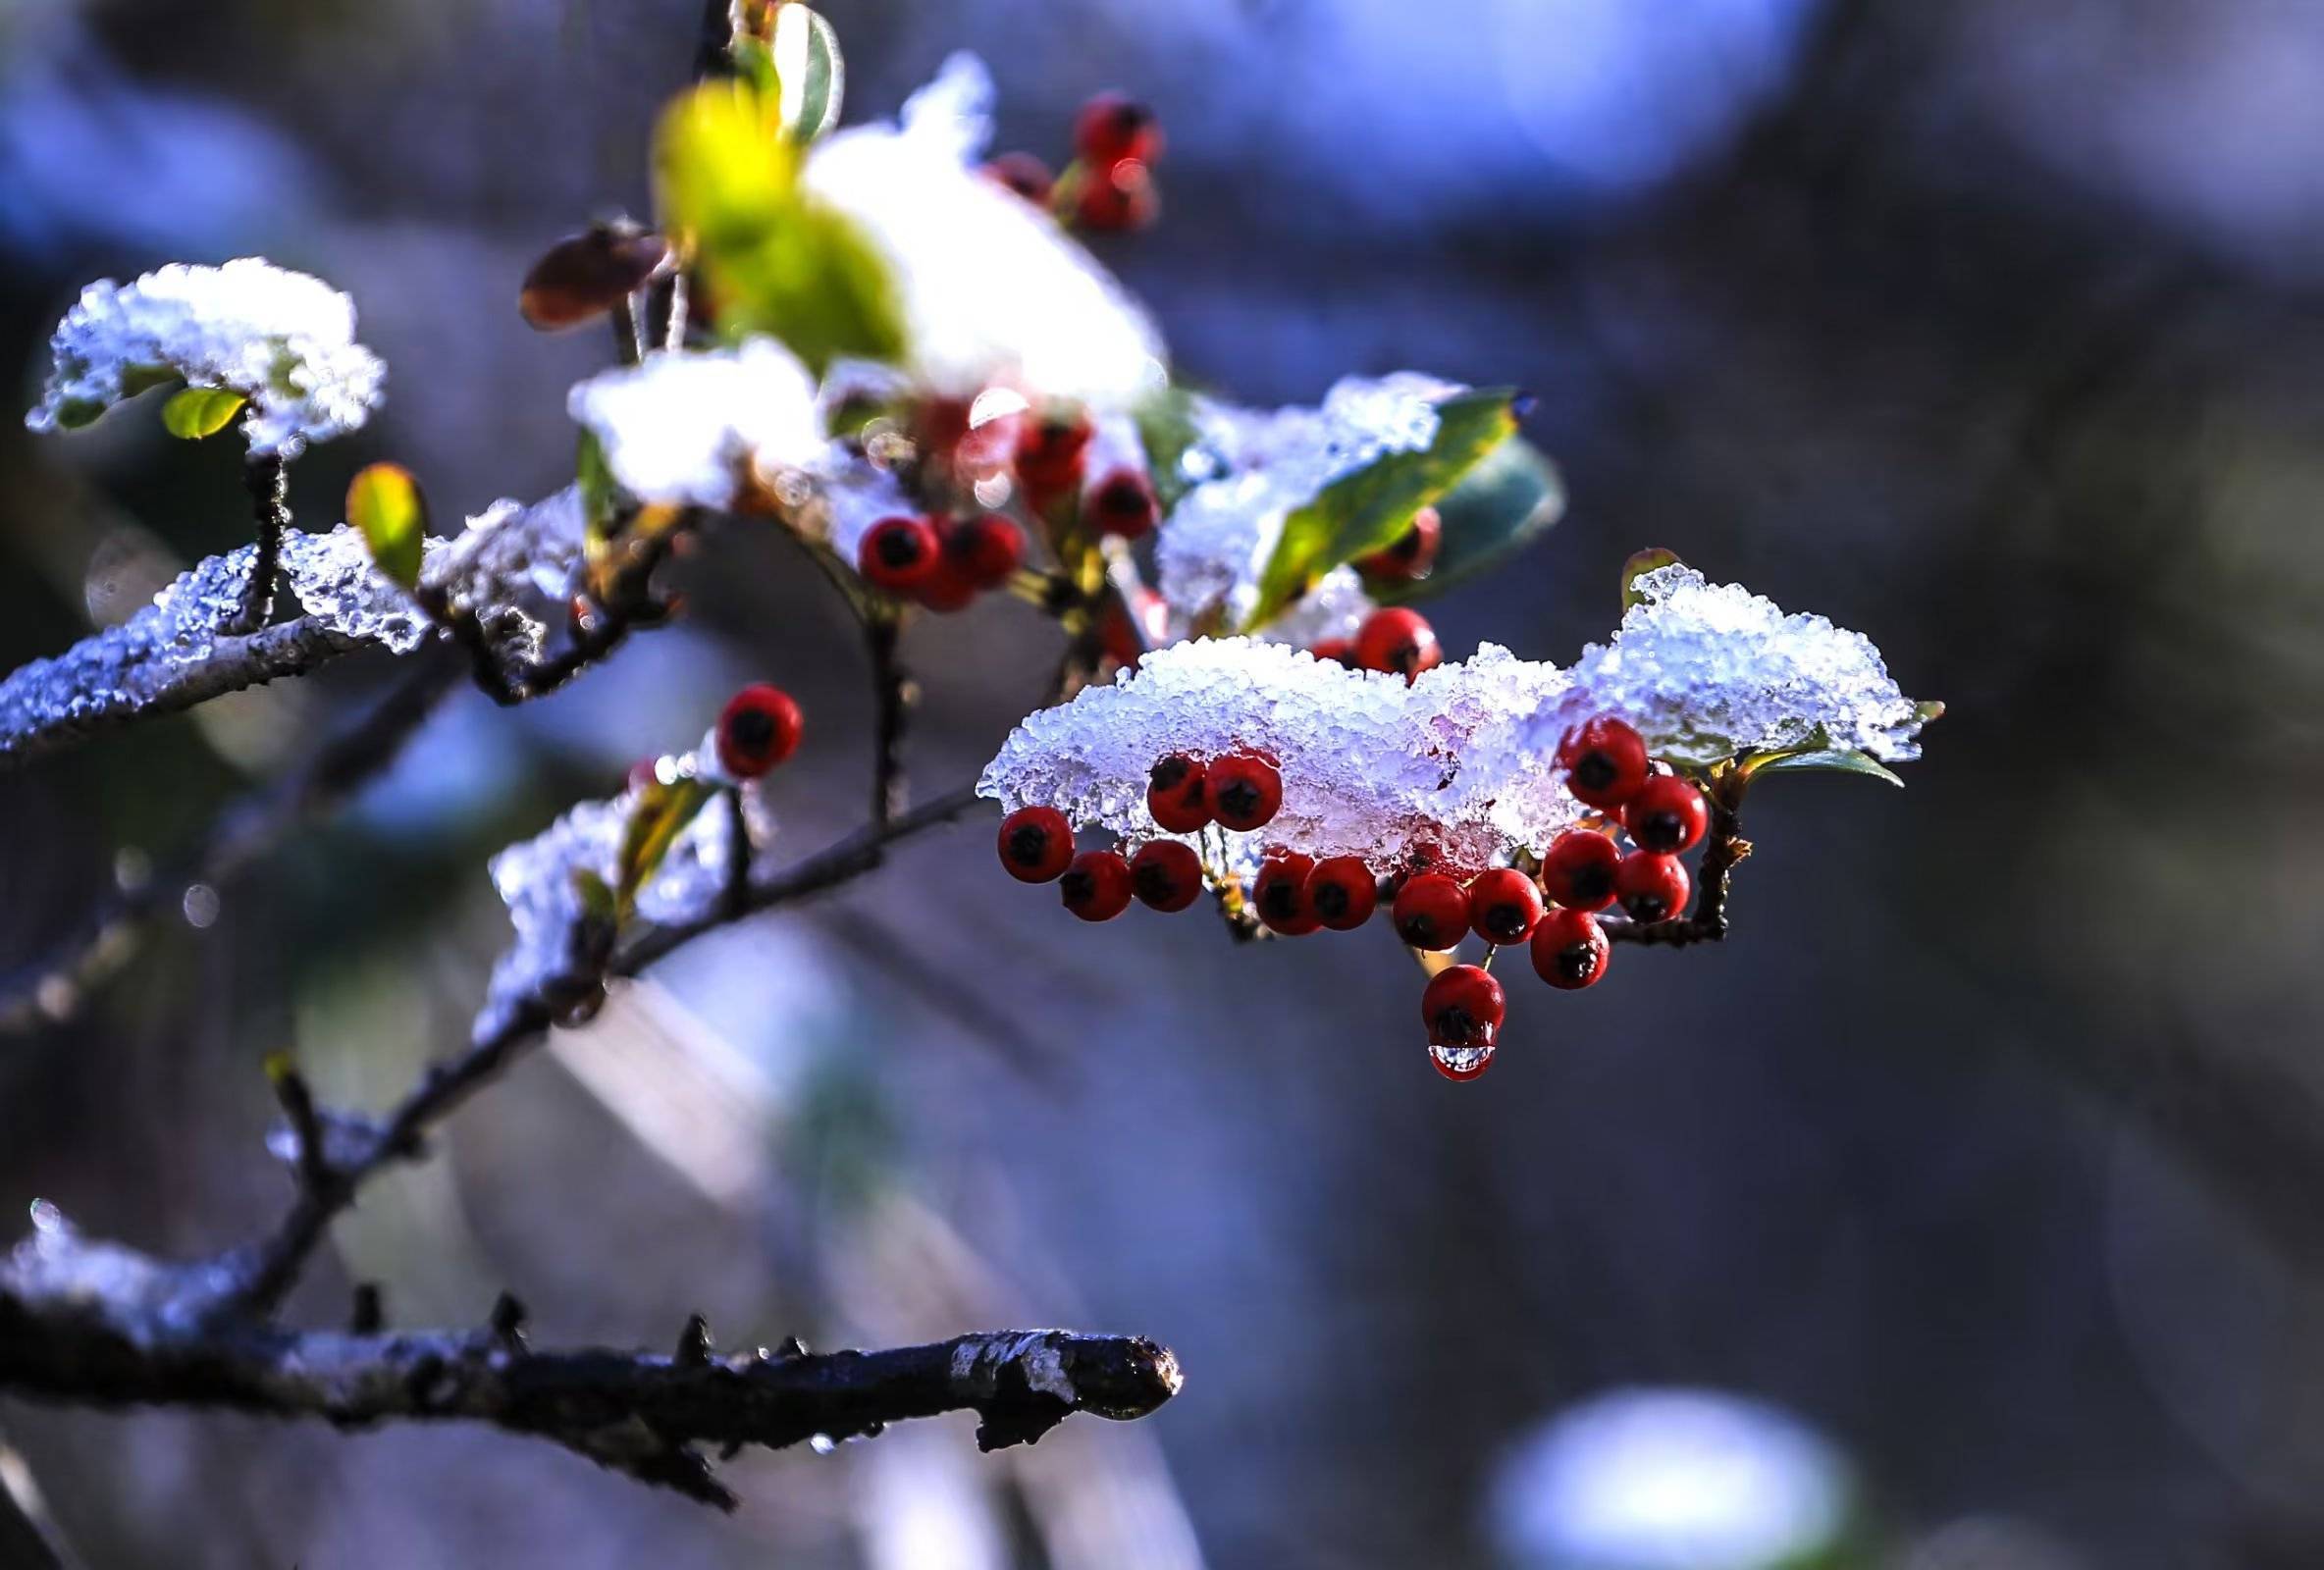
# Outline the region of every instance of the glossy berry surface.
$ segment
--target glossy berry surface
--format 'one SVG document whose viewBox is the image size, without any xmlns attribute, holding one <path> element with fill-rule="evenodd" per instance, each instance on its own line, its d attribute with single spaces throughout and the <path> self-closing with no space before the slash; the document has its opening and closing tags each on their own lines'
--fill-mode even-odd
<svg viewBox="0 0 2324 1570">
<path fill-rule="evenodd" d="M 1569 790 L 1579 801 L 1603 811 L 1618 810 L 1637 794 L 1649 777 L 1650 765 L 1645 744 L 1637 731 L 1621 719 L 1601 716 L 1578 724 L 1561 740 L 1556 762 L 1567 771 Z"/>
<path fill-rule="evenodd" d="M 1442 662 L 1442 649 L 1431 624 L 1418 613 L 1403 607 L 1392 607 L 1374 611 L 1363 623 L 1354 642 L 1355 662 L 1364 669 L 1403 675 L 1408 680 Z"/>
<path fill-rule="evenodd" d="M 1533 932 L 1529 954 L 1537 974 L 1551 986 L 1565 990 L 1585 988 L 1596 983 L 1606 971 L 1611 948 L 1596 916 L 1578 910 L 1556 908 L 1548 911 Z"/>
<path fill-rule="evenodd" d="M 1129 540 L 1138 539 L 1150 531 L 1157 517 L 1157 501 L 1148 477 L 1133 468 L 1121 467 L 1108 471 L 1090 490 L 1085 503 L 1088 521 L 1099 533 Z"/>
<path fill-rule="evenodd" d="M 1614 899 L 1614 872 L 1621 855 L 1608 836 L 1587 830 L 1577 829 L 1560 833 L 1542 858 L 1541 882 L 1547 897 L 1557 905 L 1575 911 L 1593 912 L 1605 909 Z"/>
<path fill-rule="evenodd" d="M 1158 199 L 1150 174 L 1142 163 L 1128 159 L 1104 168 L 1092 167 L 1087 172 L 1075 202 L 1075 217 L 1082 227 L 1094 233 L 1122 233 L 1149 226 L 1158 211 Z"/>
<path fill-rule="evenodd" d="M 1708 826 L 1709 811 L 1702 791 L 1689 780 L 1672 775 L 1651 777 L 1623 809 L 1623 824 L 1639 849 L 1673 855 L 1692 847 L 1703 838 Z"/>
<path fill-rule="evenodd" d="M 1479 875 L 1468 888 L 1471 926 L 1480 938 L 1491 944 L 1506 946 L 1522 942 L 1530 935 L 1545 910 L 1542 894 L 1531 878 L 1516 868 L 1494 868 Z"/>
<path fill-rule="evenodd" d="M 1364 576 L 1392 582 L 1416 580 L 1425 576 L 1434 565 L 1442 541 L 1442 519 L 1435 507 L 1422 507 L 1415 515 L 1411 526 L 1394 544 L 1383 550 L 1357 558 L 1353 564 Z"/>
<path fill-rule="evenodd" d="M 1147 800 L 1148 811 L 1160 827 L 1169 833 L 1193 833 L 1213 820 L 1207 793 L 1207 769 L 1201 761 L 1182 754 L 1172 754 L 1156 761 L 1150 773 Z"/>
<path fill-rule="evenodd" d="M 1085 448 L 1093 432 L 1088 421 L 1077 413 L 1052 411 L 1029 422 L 1021 432 L 1015 457 L 1017 472 L 1029 490 L 1038 495 L 1055 493 L 1077 485 L 1082 473 Z"/>
<path fill-rule="evenodd" d="M 1309 652 L 1317 661 L 1329 661 L 1353 669 L 1353 647 L 1350 640 L 1343 638 L 1326 638 L 1318 640 L 1310 646 Z"/>
<path fill-rule="evenodd" d="M 1682 913 L 1692 893 L 1691 878 L 1684 864 L 1674 857 L 1648 851 L 1635 851 L 1622 858 L 1616 868 L 1614 881 L 1616 900 L 1632 918 L 1643 923 L 1673 918 Z"/>
<path fill-rule="evenodd" d="M 858 570 L 866 580 L 882 589 L 903 594 L 913 593 L 938 569 L 938 541 L 933 527 L 924 518 L 912 516 L 892 516 L 876 522 L 863 537 L 858 549 Z"/>
<path fill-rule="evenodd" d="M 1094 922 L 1109 920 L 1121 915 L 1130 906 L 1135 888 L 1130 864 L 1117 851 L 1087 851 L 1076 856 L 1058 881 L 1064 908 L 1084 920 Z"/>
<path fill-rule="evenodd" d="M 1212 815 L 1224 827 L 1239 832 L 1251 832 L 1271 821 L 1282 804 L 1282 781 L 1274 764 L 1254 754 L 1238 752 L 1212 760 L 1208 766 L 1206 784 Z"/>
<path fill-rule="evenodd" d="M 1452 1047 L 1488 1046 L 1495 1041 L 1505 1017 L 1505 1001 L 1502 984 L 1480 967 L 1459 964 L 1444 970 L 1431 979 L 1422 994 L 1421 1013 L 1432 1043 Z"/>
<path fill-rule="evenodd" d="M 1156 840 L 1143 845 L 1129 861 L 1134 893 L 1139 901 L 1157 912 L 1174 913 L 1188 909 L 1199 897 L 1203 889 L 1200 860 L 1192 848 L 1177 840 Z"/>
<path fill-rule="evenodd" d="M 1162 138 L 1160 124 L 1151 108 L 1119 92 L 1104 92 L 1087 99 L 1077 115 L 1074 131 L 1074 147 L 1079 157 L 1100 168 L 1108 168 L 1128 158 L 1149 163 L 1161 152 Z"/>
<path fill-rule="evenodd" d="M 1076 853 L 1072 826 L 1060 811 L 1046 806 L 1029 806 L 1007 815 L 1000 825 L 997 844 L 1000 861 L 1011 875 L 1024 882 L 1036 883 L 1054 880 L 1066 871 Z"/>
<path fill-rule="evenodd" d="M 1307 935 L 1322 925 L 1308 899 L 1307 883 L 1314 864 L 1311 858 L 1294 852 L 1268 858 L 1260 866 L 1251 883 L 1251 902 L 1260 921 L 1274 931 L 1287 936 Z"/>
<path fill-rule="evenodd" d="M 954 527 L 948 520 L 940 520 L 936 532 L 939 544 L 935 568 L 920 581 L 913 592 L 914 601 L 930 610 L 945 613 L 961 610 L 976 598 L 977 587 L 966 574 L 960 561 L 943 548 Z"/>
<path fill-rule="evenodd" d="M 758 684 L 738 691 L 721 711 L 716 726 L 716 749 L 720 764 L 729 775 L 744 779 L 760 777 L 788 759 L 797 749 L 804 721 L 798 705 L 788 694 L 771 685 Z"/>
<path fill-rule="evenodd" d="M 1409 878 L 1397 893 L 1392 908 L 1392 921 L 1400 940 L 1414 948 L 1432 951 L 1448 950 L 1457 946 L 1469 929 L 1469 893 L 1457 880 L 1440 873 L 1425 873 Z"/>
<path fill-rule="evenodd" d="M 1378 883 L 1368 865 L 1358 857 L 1335 857 L 1319 862 L 1307 877 L 1307 903 L 1322 925 L 1333 930 L 1351 930 L 1367 923 L 1374 912 L 1378 898 Z"/>
<path fill-rule="evenodd" d="M 1026 544 L 1023 530 L 1011 519 L 992 513 L 978 513 L 957 522 L 940 542 L 944 563 L 975 589 L 991 590 L 1006 582 L 1022 563 Z"/>
</svg>

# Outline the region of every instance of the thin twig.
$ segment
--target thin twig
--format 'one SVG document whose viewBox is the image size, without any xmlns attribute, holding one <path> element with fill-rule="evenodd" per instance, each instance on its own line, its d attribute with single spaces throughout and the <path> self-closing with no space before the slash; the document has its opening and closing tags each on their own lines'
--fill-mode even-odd
<svg viewBox="0 0 2324 1570">
<path fill-rule="evenodd" d="M 255 550 L 241 592 L 237 617 L 225 631 L 236 634 L 249 634 L 265 626 L 272 616 L 284 535 L 291 523 L 288 499 L 288 464 L 279 453 L 253 454 L 244 465 L 244 479 L 252 503 Z"/>
<path fill-rule="evenodd" d="M 909 791 L 904 755 L 909 716 L 918 694 L 913 680 L 897 656 L 903 619 L 895 610 L 873 606 L 863 620 L 874 696 L 874 756 L 872 800 L 872 822 L 885 824 L 908 808 Z"/>
<path fill-rule="evenodd" d="M 1707 794 L 1711 819 L 1698 879 L 1699 891 L 1693 916 L 1648 923 L 1607 918 L 1601 924 L 1610 942 L 1680 947 L 1698 943 L 1722 941 L 1730 928 L 1726 908 L 1733 868 L 1751 853 L 1751 843 L 1741 837 L 1739 811 L 1750 778 L 1739 769 L 1730 768 L 1714 779 Z"/>
</svg>

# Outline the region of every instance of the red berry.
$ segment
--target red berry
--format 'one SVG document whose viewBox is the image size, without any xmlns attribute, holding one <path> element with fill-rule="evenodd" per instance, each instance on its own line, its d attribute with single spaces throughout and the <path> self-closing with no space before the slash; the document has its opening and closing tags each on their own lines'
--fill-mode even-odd
<svg viewBox="0 0 2324 1570">
<path fill-rule="evenodd" d="M 1361 668 L 1403 675 L 1408 680 L 1442 662 L 1442 651 L 1432 627 L 1424 617 L 1406 607 L 1391 607 L 1375 611 L 1362 623 L 1354 643 L 1355 661 Z"/>
<path fill-rule="evenodd" d="M 879 520 L 863 536 L 858 549 L 858 569 L 866 580 L 882 589 L 907 594 L 915 592 L 938 570 L 938 543 L 934 529 L 923 517 L 893 516 Z"/>
<path fill-rule="evenodd" d="M 998 853 L 1005 869 L 1020 881 L 1034 883 L 1052 881 L 1065 872 L 1075 854 L 1073 830 L 1063 813 L 1047 806 L 1029 806 L 1007 815 L 999 826 Z"/>
<path fill-rule="evenodd" d="M 1581 828 L 1560 833 L 1542 859 L 1541 882 L 1548 897 L 1558 905 L 1576 911 L 1593 912 L 1606 908 L 1614 898 L 1614 872 L 1621 855 L 1608 836 Z"/>
<path fill-rule="evenodd" d="M 1378 900 L 1378 883 L 1367 864 L 1357 857 L 1333 857 L 1317 864 L 1307 878 L 1306 901 L 1323 926 L 1335 930 L 1353 930 L 1370 919 Z"/>
<path fill-rule="evenodd" d="M 737 692 L 720 712 L 716 727 L 716 750 L 720 764 L 729 775 L 744 779 L 760 777 L 791 758 L 800 741 L 803 719 L 799 706 L 788 694 L 771 685 L 757 684 Z"/>
<path fill-rule="evenodd" d="M 1311 645 L 1309 652 L 1317 661 L 1330 661 L 1353 668 L 1352 645 L 1349 640 L 1342 638 L 1324 638 Z"/>
<path fill-rule="evenodd" d="M 1561 741 L 1557 757 L 1558 765 L 1567 770 L 1569 791 L 1584 804 L 1605 811 L 1617 810 L 1639 791 L 1649 777 L 1650 766 L 1644 741 L 1636 730 L 1618 718 L 1600 716 L 1573 727 Z"/>
<path fill-rule="evenodd" d="M 1611 946 L 1596 916 L 1581 911 L 1559 908 L 1547 912 L 1532 935 L 1530 954 L 1535 970 L 1550 986 L 1568 990 L 1589 987 L 1602 977 L 1608 966 Z"/>
<path fill-rule="evenodd" d="M 1149 172 L 1143 163 L 1126 159 L 1110 165 L 1087 167 L 1076 201 L 1075 216 L 1082 227 L 1094 233 L 1120 233 L 1144 228 L 1153 222 L 1158 210 L 1158 197 Z"/>
<path fill-rule="evenodd" d="M 1131 540 L 1140 538 L 1152 528 L 1157 514 L 1157 500 L 1147 476 L 1129 466 L 1111 470 L 1090 490 L 1086 503 L 1088 519 L 1099 533 Z"/>
<path fill-rule="evenodd" d="M 1023 561 L 1026 541 L 1022 529 L 1011 519 L 992 513 L 978 513 L 958 522 L 942 539 L 941 550 L 946 562 L 959 576 L 977 590 L 991 590 L 1006 582 Z"/>
<path fill-rule="evenodd" d="M 1173 913 L 1187 909 L 1200 896 L 1203 886 L 1200 861 L 1192 848 L 1177 840 L 1156 840 L 1144 844 L 1129 862 L 1133 888 L 1137 899 L 1158 912 Z"/>
<path fill-rule="evenodd" d="M 1495 868 L 1480 874 L 1468 888 L 1471 922 L 1476 933 L 1490 944 L 1505 946 L 1525 941 L 1541 918 L 1544 907 L 1541 892 L 1530 877 L 1513 867 Z"/>
<path fill-rule="evenodd" d="M 1424 506 L 1415 514 L 1410 527 L 1395 543 L 1381 550 L 1357 558 L 1354 563 L 1359 572 L 1373 578 L 1394 581 L 1409 581 L 1425 577 L 1434 564 L 1442 540 L 1442 517 L 1434 506 Z"/>
<path fill-rule="evenodd" d="M 1207 791 L 1212 813 L 1220 824 L 1231 830 L 1250 833 L 1273 819 L 1282 803 L 1282 781 L 1274 764 L 1252 753 L 1235 753 L 1211 761 L 1207 770 Z"/>
<path fill-rule="evenodd" d="M 1421 1010 L 1432 1043 L 1456 1048 L 1493 1045 L 1506 1014 L 1504 988 L 1489 972 L 1474 965 L 1455 965 L 1440 972 L 1429 981 L 1422 995 Z"/>
<path fill-rule="evenodd" d="M 1000 153 L 982 167 L 982 174 L 1034 205 L 1045 209 L 1049 203 L 1054 183 L 1050 169 L 1038 158 L 1023 150 Z"/>
<path fill-rule="evenodd" d="M 1099 168 L 1108 168 L 1128 158 L 1150 163 L 1161 151 L 1162 137 L 1158 119 L 1148 107 L 1119 92 L 1101 92 L 1087 100 L 1078 114 L 1074 133 L 1074 145 L 1079 157 Z"/>
<path fill-rule="evenodd" d="M 1457 945 L 1469 930 L 1470 907 L 1468 891 L 1454 879 L 1442 873 L 1422 873 L 1409 878 L 1397 893 L 1392 908 L 1392 920 L 1401 941 L 1414 948 L 1432 951 L 1450 950 Z"/>
<path fill-rule="evenodd" d="M 1193 833 L 1212 821 L 1206 787 L 1207 770 L 1200 761 L 1182 754 L 1172 754 L 1158 760 L 1152 768 L 1147 799 L 1148 811 L 1160 827 L 1170 833 Z"/>
<path fill-rule="evenodd" d="M 1066 909 L 1085 921 L 1098 922 L 1112 919 L 1126 911 L 1133 897 L 1134 881 L 1130 865 L 1117 851 L 1086 851 L 1075 857 L 1059 880 L 1062 903 Z"/>
<path fill-rule="evenodd" d="M 1703 838 L 1708 826 L 1708 810 L 1701 790 L 1688 780 L 1673 775 L 1650 778 L 1623 808 L 1623 822 L 1633 841 L 1643 850 L 1673 855 L 1692 847 Z"/>
<path fill-rule="evenodd" d="M 913 596 L 917 602 L 933 611 L 947 613 L 960 610 L 975 599 L 978 586 L 968 574 L 965 562 L 947 547 L 958 527 L 950 518 L 938 514 L 928 519 L 938 545 L 934 568 L 918 584 Z"/>
<path fill-rule="evenodd" d="M 1675 917 L 1682 913 L 1692 893 L 1691 878 L 1683 863 L 1671 856 L 1641 850 L 1624 856 L 1617 864 L 1614 877 L 1615 896 L 1623 909 L 1635 921 L 1650 923 Z"/>
<path fill-rule="evenodd" d="M 1053 409 L 1025 424 L 1020 432 L 1015 460 L 1018 475 L 1036 510 L 1052 497 L 1078 488 L 1083 468 L 1084 450 L 1093 433 L 1090 423 L 1077 411 Z"/>
<path fill-rule="evenodd" d="M 1274 931 L 1287 936 L 1307 935 L 1323 925 L 1307 898 L 1307 880 L 1314 866 L 1313 859 L 1297 853 L 1286 853 L 1264 860 L 1251 883 L 1251 900 L 1259 919 Z"/>
</svg>

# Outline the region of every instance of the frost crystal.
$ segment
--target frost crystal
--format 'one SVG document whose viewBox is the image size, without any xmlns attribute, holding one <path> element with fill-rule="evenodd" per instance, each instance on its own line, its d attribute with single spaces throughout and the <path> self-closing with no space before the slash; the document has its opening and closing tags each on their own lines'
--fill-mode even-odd
<svg viewBox="0 0 2324 1570">
<path fill-rule="evenodd" d="M 1628 610 L 1611 645 L 1590 645 L 1572 669 L 1573 688 L 1543 706 L 1529 726 L 1529 745 L 1552 752 L 1568 726 L 1596 714 L 1619 715 L 1641 731 L 1654 753 L 1677 760 L 1706 764 L 1743 751 L 1828 747 L 1856 749 L 1892 762 L 1916 758 L 1922 718 L 1889 675 L 1876 648 L 1862 635 L 1811 614 L 1786 615 L 1774 604 L 1738 585 L 1712 585 L 1693 569 L 1674 564 L 1640 576 L 1632 587 L 1644 599 Z"/>
<path fill-rule="evenodd" d="M 965 398 L 997 382 L 1031 395 L 1080 400 L 1101 408 L 1123 408 L 1164 384 L 1163 349 L 1150 320 L 1116 281 L 1041 212 L 973 168 L 988 134 L 991 82 L 982 63 L 966 53 L 950 57 L 935 79 L 907 102 L 899 126 L 876 124 L 844 130 L 815 146 L 804 173 L 808 190 L 861 225 L 894 267 L 908 332 L 910 371 L 930 392 Z"/>
<path fill-rule="evenodd" d="M 421 574 L 425 586 L 441 593 L 451 612 L 474 614 L 505 657 L 534 662 L 543 656 L 551 626 L 563 625 L 587 559 L 586 520 L 578 487 L 571 485 L 529 506 L 511 498 L 501 498 L 467 521 L 466 531 L 449 542 L 436 542 Z"/>
<path fill-rule="evenodd" d="M 1519 747 L 1519 727 L 1567 685 L 1562 672 L 1487 645 L 1467 662 L 1440 667 L 1408 687 L 1400 677 L 1349 670 L 1278 644 L 1239 638 L 1184 643 L 1156 652 L 1111 686 L 1088 688 L 1069 704 L 1031 715 L 1008 740 L 980 779 L 979 792 L 1010 809 L 1039 803 L 1133 841 L 1161 836 L 1144 804 L 1150 766 L 1172 751 L 1206 759 L 1248 748 L 1273 757 L 1284 780 L 1283 804 L 1275 820 L 1253 835 L 1229 835 L 1230 861 L 1246 866 L 1264 845 L 1282 844 L 1318 857 L 1355 854 L 1383 870 L 1424 847 L 1454 867 L 1482 868 L 1514 844 L 1537 848 L 1582 813 L 1545 759 Z"/>
<path fill-rule="evenodd" d="M 51 341 L 52 370 L 41 401 L 26 418 L 35 432 L 85 425 L 135 392 L 175 379 L 195 387 L 233 390 L 250 400 L 244 431 L 252 453 L 295 456 L 310 440 L 321 442 L 360 427 L 379 400 L 385 370 L 377 356 L 354 340 L 355 311 L 349 299 L 314 277 L 279 268 L 259 258 L 243 258 L 216 267 L 171 264 L 124 288 L 109 279 L 90 285 L 61 322 Z"/>
<path fill-rule="evenodd" d="M 583 803 L 570 810 L 542 834 L 504 849 L 489 863 L 490 874 L 511 917 L 516 939 L 497 962 L 475 1028 L 479 1038 L 497 1031 L 525 1001 L 541 994 L 555 995 L 558 981 L 575 968 L 575 941 L 585 913 L 576 877 L 587 872 L 614 887 L 625 830 L 638 801 L 634 789 L 612 800 Z M 710 805 L 697 813 L 637 894 L 637 916 L 657 924 L 680 924 L 709 915 L 725 889 L 731 830 L 730 814 Z M 696 759 L 663 759 L 663 767 L 690 771 Z"/>
<path fill-rule="evenodd" d="M 610 471 L 640 500 L 725 508 L 733 503 L 740 480 L 755 466 L 766 469 L 797 467 L 815 458 L 824 444 L 814 380 L 793 354 L 772 339 L 753 339 L 734 349 L 710 352 L 656 352 L 638 366 L 611 369 L 575 386 L 568 396 L 568 413 L 597 437 Z"/>
<path fill-rule="evenodd" d="M 1256 602 L 1259 581 L 1290 514 L 1328 486 L 1391 453 L 1423 449 L 1434 440 L 1439 420 L 1436 404 L 1463 389 L 1418 373 L 1403 372 L 1377 379 L 1347 378 L 1333 386 L 1320 406 L 1255 412 L 1198 399 L 1193 412 L 1198 439 L 1187 454 L 1184 478 L 1198 480 L 1164 521 L 1156 544 L 1160 590 L 1175 614 L 1192 623 L 1222 612 L 1226 625 L 1240 626 Z"/>
</svg>

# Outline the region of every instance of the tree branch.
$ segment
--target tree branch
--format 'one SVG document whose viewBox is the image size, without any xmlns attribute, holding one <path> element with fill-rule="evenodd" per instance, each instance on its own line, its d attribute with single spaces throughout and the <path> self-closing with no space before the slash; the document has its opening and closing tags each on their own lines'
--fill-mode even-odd
<svg viewBox="0 0 2324 1570">
<path fill-rule="evenodd" d="M 808 1439 L 876 1434 L 886 1423 L 967 1409 L 980 1415 L 979 1446 L 989 1449 L 1036 1439 L 1074 1411 L 1124 1421 L 1147 1415 L 1176 1394 L 1183 1381 L 1172 1353 L 1146 1338 L 1042 1331 L 987 1333 L 887 1351 L 713 1356 L 696 1320 L 672 1356 L 598 1348 L 536 1351 L 523 1340 L 514 1304 L 494 1328 L 384 1334 L 302 1332 L 255 1318 L 185 1315 L 184 1271 L 108 1243 L 84 1240 L 51 1211 L 0 1268 L 0 1389 L 72 1404 L 219 1407 L 358 1428 L 394 1421 L 466 1420 L 547 1439 L 631 1477 L 729 1509 L 737 1503 L 696 1445 L 786 1447 Z"/>
<path fill-rule="evenodd" d="M 245 634 L 264 627 L 272 617 L 284 536 L 292 524 L 288 499 L 288 464 L 279 453 L 253 454 L 244 465 L 244 479 L 251 498 L 254 527 L 254 547 L 239 597 L 238 611 L 226 630 Z"/>
<path fill-rule="evenodd" d="M 909 795 L 904 759 L 904 749 L 910 712 L 917 696 L 914 683 L 897 656 L 903 620 L 896 610 L 875 606 L 866 613 L 864 624 L 874 693 L 874 762 L 871 821 L 884 825 L 907 808 Z"/>
<path fill-rule="evenodd" d="M 1730 769 L 1715 777 L 1707 793 L 1711 820 L 1698 878 L 1698 893 L 1694 915 L 1647 924 L 1618 918 L 1600 921 L 1609 941 L 1678 947 L 1704 942 L 1721 942 L 1730 928 L 1726 908 L 1733 868 L 1751 854 L 1752 844 L 1741 836 L 1739 814 L 1750 777 L 1739 769 Z"/>
</svg>

